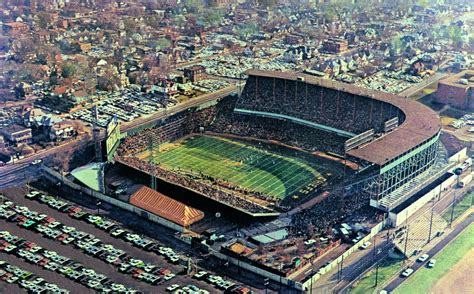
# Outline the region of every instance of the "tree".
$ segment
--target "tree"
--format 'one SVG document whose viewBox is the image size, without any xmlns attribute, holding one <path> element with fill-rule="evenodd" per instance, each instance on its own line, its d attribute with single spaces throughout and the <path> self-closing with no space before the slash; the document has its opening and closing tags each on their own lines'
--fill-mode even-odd
<svg viewBox="0 0 474 294">
<path fill-rule="evenodd" d="M 273 6 L 277 4 L 278 2 L 278 0 L 257 0 L 257 3 L 261 6 L 265 8 L 268 8 Z"/>
<path fill-rule="evenodd" d="M 24 99 L 25 97 L 25 91 L 22 85 L 20 84 L 16 86 L 15 87 L 15 97 L 18 99 Z"/>
<path fill-rule="evenodd" d="M 162 50 L 171 47 L 172 43 L 168 38 L 161 38 L 157 40 L 156 45 L 160 50 Z"/>
<path fill-rule="evenodd" d="M 256 23 L 252 22 L 248 23 L 246 23 L 240 26 L 239 29 L 238 33 L 241 38 L 245 40 L 249 38 L 252 35 L 258 33 L 259 30 Z"/>
<path fill-rule="evenodd" d="M 77 70 L 77 68 L 73 63 L 69 62 L 66 62 L 62 67 L 62 77 L 64 78 L 68 78 L 72 77 L 76 74 Z"/>
<path fill-rule="evenodd" d="M 448 33 L 451 40 L 454 46 L 459 47 L 463 46 L 462 45 L 462 31 L 460 27 L 456 25 L 453 25 L 449 27 L 449 31 Z"/>
<path fill-rule="evenodd" d="M 201 12 L 204 9 L 205 5 L 205 4 L 203 0 L 184 0 L 183 3 L 184 7 L 186 8 L 188 12 L 197 13 Z"/>
<path fill-rule="evenodd" d="M 222 10 L 216 9 L 207 9 L 203 14 L 203 22 L 209 26 L 215 26 L 219 25 L 222 21 L 222 19 L 224 14 Z"/>
<path fill-rule="evenodd" d="M 391 39 L 392 50 L 393 48 L 397 54 L 401 51 L 403 45 L 402 42 L 401 37 L 402 36 L 398 35 Z"/>
</svg>

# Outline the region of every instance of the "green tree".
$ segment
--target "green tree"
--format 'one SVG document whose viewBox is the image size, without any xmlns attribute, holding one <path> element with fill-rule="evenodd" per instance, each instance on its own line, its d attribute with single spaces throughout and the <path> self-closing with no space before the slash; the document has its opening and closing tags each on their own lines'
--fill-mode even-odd
<svg viewBox="0 0 474 294">
<path fill-rule="evenodd" d="M 203 16 L 204 23 L 209 26 L 216 26 L 220 24 L 224 15 L 223 11 L 219 9 L 208 9 L 204 11 Z"/>
<path fill-rule="evenodd" d="M 205 7 L 205 4 L 203 0 L 186 0 L 182 1 L 184 6 L 188 11 L 188 12 L 197 13 L 201 12 Z"/>
<path fill-rule="evenodd" d="M 161 38 L 156 41 L 156 47 L 157 47 L 161 50 L 171 47 L 172 43 L 168 38 Z"/>
<path fill-rule="evenodd" d="M 278 0 L 257 0 L 257 3 L 261 6 L 267 8 L 271 7 L 277 4 L 278 2 Z"/>
<path fill-rule="evenodd" d="M 402 50 L 403 44 L 402 40 L 400 35 L 396 35 L 398 36 L 393 37 L 391 41 L 392 49 L 394 49 L 396 53 L 398 53 Z"/>
<path fill-rule="evenodd" d="M 65 63 L 62 68 L 62 77 L 64 78 L 68 78 L 72 77 L 76 74 L 77 70 L 77 66 L 72 63 L 68 62 L 69 63 Z"/>
<path fill-rule="evenodd" d="M 238 33 L 241 38 L 245 40 L 249 38 L 252 35 L 258 33 L 259 30 L 256 23 L 252 22 L 248 23 L 245 23 L 239 27 Z"/>
<path fill-rule="evenodd" d="M 453 26 L 450 26 L 448 33 L 451 40 L 454 46 L 459 47 L 461 47 L 462 43 L 462 31 L 460 27 L 456 25 L 451 25 Z"/>
</svg>

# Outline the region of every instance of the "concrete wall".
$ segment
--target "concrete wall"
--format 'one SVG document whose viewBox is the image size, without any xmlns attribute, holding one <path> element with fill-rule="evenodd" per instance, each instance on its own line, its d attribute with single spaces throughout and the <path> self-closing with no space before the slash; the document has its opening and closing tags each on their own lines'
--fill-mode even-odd
<svg viewBox="0 0 474 294">
<path fill-rule="evenodd" d="M 427 203 L 436 197 L 446 189 L 452 185 L 456 180 L 456 176 L 453 174 L 452 176 L 426 194 L 409 206 L 403 210 L 398 213 L 389 212 L 389 219 L 392 226 L 397 227 L 404 223 L 407 219 L 415 213 Z"/>
<path fill-rule="evenodd" d="M 133 212 L 139 215 L 144 218 L 179 232 L 184 232 L 185 228 L 149 212 L 128 203 L 108 196 L 83 186 L 78 185 L 63 177 L 55 171 L 47 167 L 43 167 L 43 171 L 45 176 L 53 179 L 57 181 L 62 181 L 64 185 L 65 185 L 75 190 L 81 191 L 86 194 L 128 211 Z"/>
<path fill-rule="evenodd" d="M 454 154 L 450 157 L 449 157 L 448 161 L 451 163 L 452 162 L 456 162 L 460 163 L 467 159 L 468 158 L 467 151 L 467 147 L 465 147 L 458 152 Z"/>
</svg>

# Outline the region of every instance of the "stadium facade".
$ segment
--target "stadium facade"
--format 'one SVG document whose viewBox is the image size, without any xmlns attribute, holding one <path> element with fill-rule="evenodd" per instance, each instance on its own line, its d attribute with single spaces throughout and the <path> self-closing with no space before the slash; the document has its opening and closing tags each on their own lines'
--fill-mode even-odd
<svg viewBox="0 0 474 294">
<path fill-rule="evenodd" d="M 339 136 L 347 138 L 344 145 L 334 151 L 344 158 L 358 163 L 360 167 L 358 174 L 363 179 L 361 187 L 371 195 L 371 205 L 386 210 L 390 210 L 402 201 L 394 201 L 392 207 L 382 206 L 379 201 L 432 166 L 436 159 L 441 126 L 439 116 L 429 108 L 418 102 L 383 92 L 368 90 L 341 83 L 321 79 L 305 74 L 286 72 L 274 72 L 251 70 L 247 72 L 248 80 L 234 110 L 238 115 L 255 116 L 283 120 L 302 125 Z"/>
</svg>

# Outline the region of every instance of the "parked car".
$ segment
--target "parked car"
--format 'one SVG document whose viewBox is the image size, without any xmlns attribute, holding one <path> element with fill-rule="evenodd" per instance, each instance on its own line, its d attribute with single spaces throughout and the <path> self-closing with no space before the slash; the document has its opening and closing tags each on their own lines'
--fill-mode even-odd
<svg viewBox="0 0 474 294">
<path fill-rule="evenodd" d="M 367 242 L 369 241 L 365 242 L 359 247 L 362 249 L 367 249 L 371 244 L 371 242 Z"/>
<path fill-rule="evenodd" d="M 413 269 L 409 268 L 408 268 L 404 270 L 401 275 L 403 276 L 401 277 L 407 277 L 411 275 L 414 271 Z"/>
<path fill-rule="evenodd" d="M 428 254 L 424 254 L 420 256 L 417 260 L 419 262 L 423 262 L 427 260 L 428 260 L 429 256 Z"/>
<path fill-rule="evenodd" d="M 436 259 L 431 259 L 428 264 L 429 269 L 430 268 L 433 268 L 434 267 L 436 263 Z"/>
</svg>

